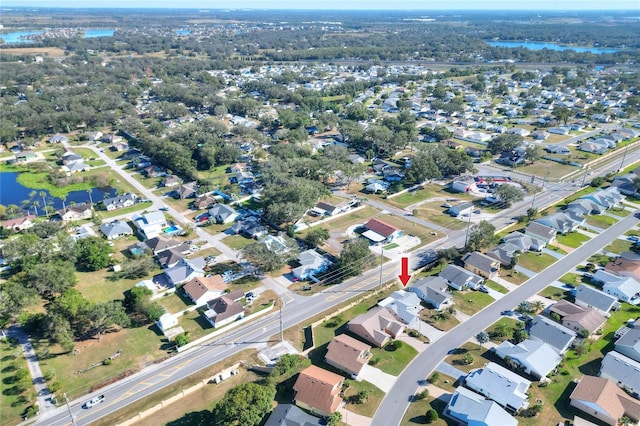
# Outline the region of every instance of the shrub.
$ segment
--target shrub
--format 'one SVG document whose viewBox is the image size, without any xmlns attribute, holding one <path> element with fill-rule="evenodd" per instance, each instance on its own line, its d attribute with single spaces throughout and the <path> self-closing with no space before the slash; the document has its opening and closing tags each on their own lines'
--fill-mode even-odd
<svg viewBox="0 0 640 426">
<path fill-rule="evenodd" d="M 429 393 L 427 389 L 425 389 L 421 392 L 417 393 L 414 397 L 415 400 L 423 400 L 428 398 L 429 397 Z"/>
<path fill-rule="evenodd" d="M 43 377 L 45 381 L 49 381 L 55 377 L 55 370 L 48 370 L 43 376 Z"/>
<path fill-rule="evenodd" d="M 434 384 L 436 384 L 438 381 L 440 377 L 440 376 L 439 372 L 434 372 L 430 378 L 428 379 L 429 383 Z"/>
<path fill-rule="evenodd" d="M 402 341 L 394 340 L 385 345 L 384 348 L 387 351 L 395 351 L 403 346 L 403 342 Z"/>
<path fill-rule="evenodd" d="M 34 404 L 29 407 L 28 407 L 24 413 L 24 417 L 29 418 L 34 416 L 39 412 L 39 408 L 38 404 Z"/>
<path fill-rule="evenodd" d="M 427 411 L 425 416 L 427 424 L 430 424 L 438 420 L 439 418 L 438 414 L 436 410 L 432 408 Z"/>
<path fill-rule="evenodd" d="M 102 365 L 110 365 L 112 364 L 112 360 L 109 358 L 105 358 L 107 359 L 104 359 L 102 363 L 104 364 Z"/>
<path fill-rule="evenodd" d="M 379 357 L 374 357 L 376 358 L 371 358 L 369 362 L 369 365 L 374 366 L 379 363 L 380 360 Z"/>
</svg>

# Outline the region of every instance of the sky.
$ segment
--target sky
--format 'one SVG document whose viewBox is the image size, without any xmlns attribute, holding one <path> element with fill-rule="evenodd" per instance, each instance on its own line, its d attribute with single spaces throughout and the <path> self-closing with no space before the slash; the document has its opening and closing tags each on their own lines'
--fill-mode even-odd
<svg viewBox="0 0 640 426">
<path fill-rule="evenodd" d="M 446 1 L 422 0 L 312 0 L 158 0 L 1 0 L 0 5 L 4 7 L 13 7 L 17 6 L 34 7 L 100 8 L 183 8 L 206 9 L 248 8 L 263 9 L 323 9 L 327 10 L 352 9 L 441 10 L 471 9 L 476 10 L 484 9 L 495 10 L 517 9 L 540 10 L 612 10 L 617 9 L 636 10 L 640 11 L 640 0 L 525 0 L 450 0 Z"/>
</svg>

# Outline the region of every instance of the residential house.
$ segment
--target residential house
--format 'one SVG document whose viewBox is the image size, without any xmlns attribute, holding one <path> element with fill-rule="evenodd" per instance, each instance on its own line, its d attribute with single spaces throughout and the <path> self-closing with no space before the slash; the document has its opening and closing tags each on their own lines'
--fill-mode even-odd
<svg viewBox="0 0 640 426">
<path fill-rule="evenodd" d="M 640 419 L 640 402 L 630 397 L 623 391 L 617 387 L 615 383 L 603 377 L 584 376 L 570 395 L 570 405 L 612 426 L 617 425 L 620 419 L 625 416 L 636 422 Z"/>
<path fill-rule="evenodd" d="M 550 136 L 550 132 L 547 132 L 543 130 L 535 130 L 537 131 L 533 131 L 530 136 L 534 139 L 540 141 L 545 140 Z"/>
<path fill-rule="evenodd" d="M 137 197 L 135 194 L 129 193 L 124 194 L 113 197 L 105 198 L 102 203 L 107 211 L 111 211 L 132 206 L 136 203 Z"/>
<path fill-rule="evenodd" d="M 496 163 L 501 164 L 507 165 L 513 167 L 524 163 L 526 157 L 525 156 L 526 152 L 524 148 L 520 147 L 517 147 L 512 150 L 505 150 L 500 153 L 500 157 L 495 160 Z"/>
<path fill-rule="evenodd" d="M 317 274 L 325 271 L 331 263 L 331 261 L 318 253 L 315 249 L 310 249 L 299 253 L 297 261 L 301 265 L 291 270 L 294 277 L 300 280 L 305 280 L 313 277 Z"/>
<path fill-rule="evenodd" d="M 77 162 L 75 162 L 67 164 L 61 167 L 61 170 L 67 174 L 68 176 L 72 173 L 82 172 L 83 171 L 87 171 L 91 169 L 91 166 L 81 161 Z"/>
<path fill-rule="evenodd" d="M 169 284 L 175 286 L 185 283 L 196 277 L 201 277 L 205 275 L 203 269 L 205 265 L 205 260 L 201 257 L 193 259 L 184 259 L 176 265 L 172 267 L 164 269 L 163 273 L 166 277 Z"/>
<path fill-rule="evenodd" d="M 175 248 L 183 245 L 180 241 L 161 235 L 156 237 L 150 238 L 136 245 L 144 251 L 149 250 L 155 255 L 156 255 L 165 250 Z"/>
<path fill-rule="evenodd" d="M 183 247 L 188 249 L 188 246 L 183 245 L 178 248 L 171 248 L 161 251 L 156 254 L 156 259 L 159 264 L 162 268 L 170 268 L 175 266 L 182 261 L 185 257 L 185 251 L 178 249 Z"/>
<path fill-rule="evenodd" d="M 183 286 L 183 289 L 187 297 L 188 297 L 194 302 L 196 306 L 204 306 L 209 301 L 220 297 L 224 294 L 228 287 L 220 274 L 204 277 L 196 277 L 192 279 Z"/>
<path fill-rule="evenodd" d="M 129 147 L 128 143 L 124 142 L 118 142 L 113 144 L 109 147 L 110 151 L 115 152 L 123 152 L 128 151 Z"/>
<path fill-rule="evenodd" d="M 138 234 L 144 239 L 151 239 L 159 236 L 162 234 L 163 228 L 167 227 L 167 221 L 162 211 L 155 211 L 139 215 L 134 216 L 132 223 L 136 226 Z"/>
<path fill-rule="evenodd" d="M 610 187 L 579 197 L 582 199 L 591 200 L 601 206 L 605 209 L 609 209 L 614 207 L 618 207 L 624 199 L 624 197 L 617 188 Z"/>
<path fill-rule="evenodd" d="M 164 187 L 175 187 L 175 186 L 180 184 L 180 178 L 175 175 L 171 174 L 166 176 L 162 178 L 161 185 Z"/>
<path fill-rule="evenodd" d="M 325 425 L 325 421 L 318 417 L 312 416 L 294 405 L 290 404 L 278 404 L 276 408 L 271 413 L 264 426 L 318 426 Z"/>
<path fill-rule="evenodd" d="M 233 174 L 235 174 L 243 172 L 247 170 L 248 170 L 248 165 L 245 163 L 233 163 L 229 168 L 229 172 Z"/>
<path fill-rule="evenodd" d="M 214 197 L 209 194 L 205 194 L 198 197 L 194 200 L 193 205 L 196 209 L 207 209 L 213 205 L 217 203 L 217 201 Z"/>
<path fill-rule="evenodd" d="M 456 265 L 449 264 L 439 273 L 439 277 L 447 283 L 451 287 L 457 290 L 461 290 L 468 288 L 475 290 L 479 289 L 484 282 L 484 279 L 480 276 Z"/>
<path fill-rule="evenodd" d="M 530 251 L 534 251 L 538 252 L 542 250 L 547 244 L 543 241 L 531 236 L 521 232 L 513 232 L 502 238 L 502 244 L 508 244 L 517 250 L 523 253 Z"/>
<path fill-rule="evenodd" d="M 133 235 L 133 229 L 129 226 L 127 222 L 121 221 L 114 221 L 112 222 L 103 224 L 100 226 L 100 230 L 106 237 L 109 240 L 117 239 L 126 236 Z"/>
<path fill-rule="evenodd" d="M 558 212 L 536 219 L 534 222 L 544 225 L 553 229 L 558 233 L 563 235 L 576 230 L 584 223 L 584 218 L 578 215 L 572 215 L 566 211 L 564 212 Z"/>
<path fill-rule="evenodd" d="M 451 302 L 451 295 L 448 290 L 448 283 L 440 277 L 434 276 L 427 276 L 429 277 L 422 278 L 406 287 L 406 291 L 414 293 L 424 302 L 436 309 L 442 309 L 443 307 Z"/>
<path fill-rule="evenodd" d="M 37 217 L 34 215 L 27 215 L 16 218 L 4 220 L 0 223 L 1 227 L 5 229 L 11 229 L 16 232 L 22 231 L 22 230 L 30 228 L 34 225 L 34 221 Z"/>
<path fill-rule="evenodd" d="M 66 136 L 59 134 L 58 134 L 51 136 L 48 140 L 48 142 L 53 143 L 62 143 L 64 144 L 69 142 L 69 140 Z"/>
<path fill-rule="evenodd" d="M 323 416 L 329 416 L 341 406 L 342 400 L 340 394 L 344 379 L 342 376 L 328 371 L 316 366 L 311 365 L 299 373 L 293 388 L 295 394 L 294 399 L 295 404 L 308 411 Z"/>
<path fill-rule="evenodd" d="M 640 285 L 638 277 L 640 274 L 640 262 L 635 260 L 630 260 L 623 257 L 619 257 L 615 260 L 610 262 L 605 265 L 605 270 L 597 270 L 593 277 L 594 281 L 602 283 L 602 291 L 614 297 L 621 301 L 636 305 L 640 302 Z"/>
<path fill-rule="evenodd" d="M 500 262 L 497 260 L 479 252 L 475 251 L 476 252 L 467 253 L 462 259 L 464 264 L 464 268 L 486 279 L 490 279 L 500 273 Z"/>
<path fill-rule="evenodd" d="M 35 152 L 31 151 L 22 151 L 15 154 L 14 153 L 15 157 L 14 163 L 21 163 L 32 162 L 37 160 L 37 155 Z"/>
<path fill-rule="evenodd" d="M 156 324 L 162 333 L 166 335 L 166 330 L 167 330 L 178 325 L 178 321 L 177 316 L 170 313 L 164 313 L 159 319 Z"/>
<path fill-rule="evenodd" d="M 555 144 L 551 144 L 544 147 L 545 150 L 550 153 L 555 154 L 570 154 L 571 152 L 569 148 L 563 145 Z"/>
<path fill-rule="evenodd" d="M 558 354 L 556 350 L 546 343 L 535 339 L 527 339 L 515 345 L 506 340 L 493 349 L 496 355 L 500 358 L 515 366 L 521 369 L 527 374 L 539 380 L 545 377 L 552 371 L 553 371 L 562 360 L 562 356 Z"/>
<path fill-rule="evenodd" d="M 237 219 L 239 215 L 233 208 L 227 205 L 223 204 L 216 204 L 208 210 L 210 220 L 216 223 L 221 224 L 231 223 Z"/>
<path fill-rule="evenodd" d="M 61 162 L 63 165 L 67 165 L 84 161 L 84 158 L 80 155 L 72 151 L 65 151 L 61 158 Z"/>
<path fill-rule="evenodd" d="M 333 216 L 341 212 L 342 210 L 340 207 L 332 205 L 328 203 L 322 202 L 318 202 L 310 212 L 313 216 Z"/>
<path fill-rule="evenodd" d="M 354 318 L 347 325 L 349 331 L 378 347 L 383 347 L 390 339 L 395 337 L 404 331 L 404 324 L 395 318 L 395 316 L 386 308 L 378 306 Z"/>
<path fill-rule="evenodd" d="M 265 226 L 260 223 L 258 219 L 252 216 L 246 219 L 238 221 L 233 224 L 230 229 L 234 234 L 240 234 L 248 238 L 258 239 L 268 234 L 268 230 Z"/>
<path fill-rule="evenodd" d="M 197 182 L 193 181 L 195 182 L 186 183 L 179 186 L 174 192 L 175 196 L 180 199 L 184 199 L 196 197 L 197 193 Z"/>
<path fill-rule="evenodd" d="M 585 284 L 582 284 L 577 288 L 575 298 L 575 304 L 582 307 L 595 309 L 605 316 L 608 316 L 610 310 L 619 308 L 619 304 L 616 297 L 615 297 Z"/>
<path fill-rule="evenodd" d="M 593 199 L 580 198 L 570 202 L 567 206 L 567 210 L 572 210 L 579 213 L 583 215 L 602 214 L 606 209 L 606 208 L 597 203 Z"/>
<path fill-rule="evenodd" d="M 519 422 L 495 402 L 487 399 L 481 395 L 461 386 L 458 386 L 448 402 L 445 412 L 445 415 L 454 419 L 463 425 L 482 426 L 517 426 Z"/>
<path fill-rule="evenodd" d="M 353 379 L 357 379 L 363 367 L 368 363 L 372 356 L 371 349 L 372 347 L 346 334 L 340 334 L 331 340 L 327 348 L 327 353 L 325 357 L 325 362 L 335 368 L 348 374 Z"/>
<path fill-rule="evenodd" d="M 388 184 L 381 182 L 383 181 L 374 180 L 374 181 L 367 182 L 369 183 L 364 187 L 364 192 L 373 193 L 384 192 L 388 189 Z"/>
<path fill-rule="evenodd" d="M 472 178 L 467 179 L 459 179 L 451 181 L 450 187 L 452 191 L 465 193 L 478 191 L 477 190 L 476 182 Z"/>
<path fill-rule="evenodd" d="M 584 337 L 588 337 L 600 329 L 606 321 L 606 317 L 595 309 L 582 307 L 562 299 L 549 307 L 549 311 L 551 315 L 555 314 L 559 316 L 561 324 L 570 329 L 575 331 Z"/>
<path fill-rule="evenodd" d="M 528 224 L 525 228 L 524 233 L 529 236 L 546 244 L 550 244 L 555 241 L 557 232 L 554 228 L 550 227 L 538 222 L 533 221 Z"/>
<path fill-rule="evenodd" d="M 63 222 L 68 222 L 72 221 L 79 220 L 91 219 L 93 211 L 91 204 L 87 203 L 83 203 L 69 206 L 59 210 L 57 212 Z"/>
<path fill-rule="evenodd" d="M 101 131 L 94 131 L 96 132 L 91 131 L 86 133 L 88 141 L 93 142 L 98 141 L 102 138 L 103 134 Z"/>
<path fill-rule="evenodd" d="M 388 243 L 402 236 L 403 235 L 403 231 L 388 223 L 378 219 L 371 219 L 362 226 L 367 230 L 361 235 L 364 237 L 375 243 Z"/>
<path fill-rule="evenodd" d="M 447 212 L 450 216 L 455 217 L 467 215 L 471 214 L 475 207 L 472 202 L 463 202 L 452 206 L 448 208 Z"/>
<path fill-rule="evenodd" d="M 495 363 L 491 362 L 484 366 L 484 368 L 473 371 L 466 377 L 466 386 L 472 390 L 496 402 L 510 412 L 516 412 L 528 406 L 528 392 L 531 382 L 515 373 Z"/>
<path fill-rule="evenodd" d="M 395 291 L 388 297 L 379 302 L 378 306 L 386 307 L 396 318 L 411 328 L 415 328 L 420 318 L 419 313 L 423 308 L 421 305 L 420 299 L 415 293 L 402 290 Z"/>
<path fill-rule="evenodd" d="M 634 395 L 637 399 L 640 392 L 640 362 L 634 360 L 615 351 L 610 351 L 605 356 L 601 364 L 599 376 L 610 380 L 617 384 L 621 388 Z"/>
<path fill-rule="evenodd" d="M 208 309 L 203 313 L 208 322 L 215 328 L 219 328 L 223 326 L 241 319 L 244 318 L 245 314 L 244 306 L 240 300 L 244 297 L 244 293 L 241 289 L 221 296 L 206 303 Z"/>
<path fill-rule="evenodd" d="M 141 173 L 145 174 L 147 178 L 155 178 L 159 177 L 167 175 L 166 174 L 165 170 L 163 168 L 156 165 L 151 165 L 144 168 Z M 164 178 L 162 182 L 164 183 Z"/>
<path fill-rule="evenodd" d="M 103 136 L 99 139 L 103 142 L 108 143 L 116 143 L 121 142 L 123 141 L 123 137 L 113 134 L 107 134 Z"/>
<path fill-rule="evenodd" d="M 562 355 L 570 348 L 577 336 L 577 333 L 552 320 L 539 314 L 531 322 L 529 329 L 529 337 L 532 339 L 541 341 L 546 343 L 554 349 L 558 354 Z"/>
<path fill-rule="evenodd" d="M 640 328 L 632 328 L 622 335 L 615 343 L 615 350 L 620 353 L 636 361 L 636 362 L 640 362 Z"/>
<path fill-rule="evenodd" d="M 634 183 L 634 180 L 638 175 L 634 173 L 629 173 L 623 176 L 616 176 L 610 186 L 617 189 L 620 193 L 628 196 L 632 196 L 636 194 L 637 190 Z"/>
</svg>

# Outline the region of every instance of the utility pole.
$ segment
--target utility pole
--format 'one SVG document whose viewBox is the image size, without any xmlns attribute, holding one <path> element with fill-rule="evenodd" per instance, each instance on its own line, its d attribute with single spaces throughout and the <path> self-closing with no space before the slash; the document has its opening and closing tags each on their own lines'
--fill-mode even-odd
<svg viewBox="0 0 640 426">
<path fill-rule="evenodd" d="M 384 255 L 384 249 L 382 246 L 381 251 L 380 265 L 379 272 L 379 290 L 383 289 L 382 288 L 382 270 Z"/>
<path fill-rule="evenodd" d="M 468 219 L 466 231 L 464 248 L 465 250 L 468 244 L 468 240 L 470 228 L 471 217 L 471 213 L 468 214 Z"/>
<path fill-rule="evenodd" d="M 628 144 L 625 148 L 621 162 L 618 172 L 621 172 L 623 168 L 624 161 L 626 156 L 629 146 Z"/>
<path fill-rule="evenodd" d="M 279 315 L 280 329 L 280 341 L 283 342 L 284 340 L 283 328 L 282 309 L 282 303 L 280 303 Z"/>
<path fill-rule="evenodd" d="M 73 426 L 76 426 L 75 419 L 70 407 L 68 399 L 66 393 L 63 393 L 63 396 L 65 400 L 66 405 L 70 415 Z"/>
<path fill-rule="evenodd" d="M 586 178 L 588 174 L 589 166 L 587 165 L 584 176 L 583 177 L 582 184 L 581 182 L 581 187 L 585 187 L 584 186 L 586 179 Z"/>
</svg>

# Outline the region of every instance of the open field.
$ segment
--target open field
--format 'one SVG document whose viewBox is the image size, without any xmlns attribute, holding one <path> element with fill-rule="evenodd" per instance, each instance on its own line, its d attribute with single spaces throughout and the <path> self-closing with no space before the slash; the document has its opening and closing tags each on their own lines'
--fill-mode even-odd
<svg viewBox="0 0 640 426">
<path fill-rule="evenodd" d="M 22 393 L 18 393 L 18 376 L 25 373 L 27 366 L 22 351 L 19 345 L 15 345 L 4 338 L 0 343 L 0 357 L 2 368 L 0 371 L 0 411 L 2 414 L 0 417 L 3 425 L 14 425 L 20 423 L 25 410 L 32 403 L 27 396 L 30 387 L 31 378 L 27 373 L 27 378 L 28 386 L 25 386 L 28 390 Z M 44 374 L 48 371 L 42 370 Z"/>
<path fill-rule="evenodd" d="M 22 48 L 4 48 L 0 49 L 0 54 L 27 55 L 40 55 L 52 57 L 64 57 L 65 53 L 63 49 L 55 47 L 24 47 Z"/>
<path fill-rule="evenodd" d="M 152 270 L 147 276 L 139 279 L 120 279 L 112 281 L 110 277 L 114 274 L 106 269 L 93 272 L 76 272 L 78 279 L 78 283 L 76 287 L 83 295 L 87 299 L 96 303 L 102 303 L 113 300 L 122 300 L 124 297 L 124 292 L 130 289 L 137 283 L 145 279 L 149 279 L 162 271 L 158 268 Z"/>
<path fill-rule="evenodd" d="M 518 167 L 518 170 L 525 173 L 537 176 L 542 179 L 546 178 L 553 179 L 560 178 L 570 173 L 577 171 L 578 167 L 563 164 L 548 160 L 541 159 L 532 164 L 520 167 Z"/>
<path fill-rule="evenodd" d="M 527 252 L 519 256 L 518 260 L 518 264 L 523 267 L 527 269 L 535 272 L 539 272 L 543 270 L 552 264 L 558 259 L 546 253 Z"/>
</svg>

